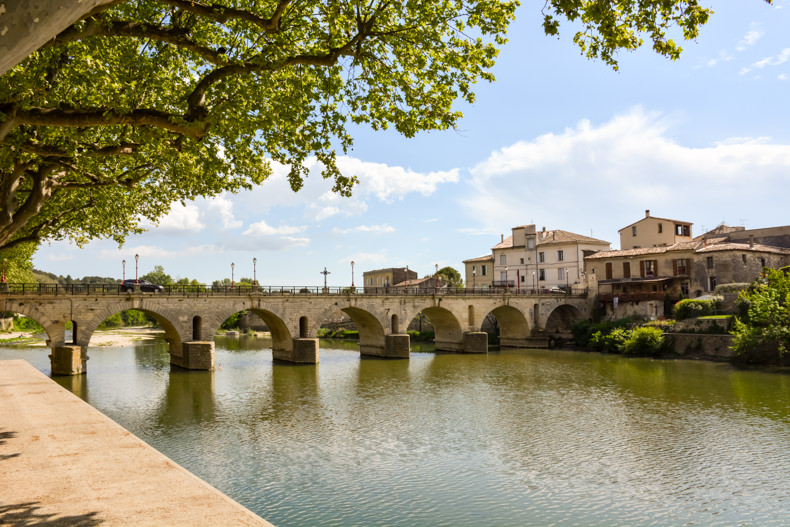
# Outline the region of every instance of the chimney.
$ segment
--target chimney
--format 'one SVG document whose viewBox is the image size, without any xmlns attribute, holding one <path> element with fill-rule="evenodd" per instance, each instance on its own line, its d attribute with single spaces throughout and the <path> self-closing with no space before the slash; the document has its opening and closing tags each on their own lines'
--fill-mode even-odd
<svg viewBox="0 0 790 527">
<path fill-rule="evenodd" d="M 754 236 L 755 235 L 751 234 L 749 236 L 749 244 L 750 248 L 754 248 Z"/>
<path fill-rule="evenodd" d="M 546 230 L 546 227 L 544 226 L 543 225 L 542 230 L 545 234 Z"/>
<path fill-rule="evenodd" d="M 504 240 L 504 236 L 505 235 L 501 234 L 501 242 L 505 241 Z"/>
<path fill-rule="evenodd" d="M 646 217 L 650 217 L 650 210 L 648 209 L 645 210 L 645 215 Z"/>
</svg>

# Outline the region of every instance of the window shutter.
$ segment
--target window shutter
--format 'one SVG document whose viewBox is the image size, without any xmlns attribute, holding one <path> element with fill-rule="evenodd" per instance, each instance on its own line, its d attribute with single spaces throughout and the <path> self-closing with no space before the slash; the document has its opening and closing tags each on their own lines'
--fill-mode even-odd
<svg viewBox="0 0 790 527">
<path fill-rule="evenodd" d="M 673 259 L 672 264 L 673 262 L 673 275 L 676 276 L 678 275 L 678 261 L 677 259 Z"/>
<path fill-rule="evenodd" d="M 641 260 L 640 263 L 640 275 L 643 279 L 645 276 L 645 261 Z"/>
</svg>

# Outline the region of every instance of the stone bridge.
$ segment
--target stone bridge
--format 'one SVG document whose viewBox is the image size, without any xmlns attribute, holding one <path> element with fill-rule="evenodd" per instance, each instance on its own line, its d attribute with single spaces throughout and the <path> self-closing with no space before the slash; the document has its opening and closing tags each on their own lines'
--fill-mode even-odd
<svg viewBox="0 0 790 527">
<path fill-rule="evenodd" d="M 120 292 L 116 290 L 78 294 L 74 291 L 36 292 L 0 292 L 1 311 L 23 314 L 38 322 L 47 334 L 53 374 L 78 374 L 86 371 L 87 352 L 91 336 L 105 319 L 119 312 L 132 309 L 141 311 L 156 319 L 164 330 L 172 364 L 183 368 L 205 370 L 214 368 L 214 336 L 224 321 L 233 314 L 244 311 L 252 312 L 265 321 L 271 331 L 273 359 L 301 363 L 318 363 L 318 328 L 337 311 L 345 312 L 358 327 L 361 355 L 396 358 L 409 358 L 410 342 L 406 329 L 410 321 L 421 312 L 434 326 L 436 351 L 467 353 L 487 353 L 487 334 L 480 329 L 489 312 L 497 318 L 501 347 L 547 347 L 551 335 L 566 331 L 573 322 L 588 317 L 589 307 L 586 295 L 556 294 L 473 293 L 442 294 L 441 289 L 413 294 L 358 294 L 344 290 L 333 293 L 326 291 L 281 291 L 274 293 L 259 289 L 241 293 L 171 293 Z M 68 343 L 66 327 L 70 321 L 72 328 Z"/>
</svg>

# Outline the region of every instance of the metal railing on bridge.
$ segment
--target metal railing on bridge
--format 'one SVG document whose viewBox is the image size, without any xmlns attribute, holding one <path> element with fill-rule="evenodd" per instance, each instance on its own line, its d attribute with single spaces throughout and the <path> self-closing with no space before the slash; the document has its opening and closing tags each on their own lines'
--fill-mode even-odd
<svg viewBox="0 0 790 527">
<path fill-rule="evenodd" d="M 417 287 L 353 287 L 291 286 L 274 286 L 252 285 L 247 283 L 215 286 L 209 285 L 189 285 L 135 286 L 134 291 L 128 291 L 126 286 L 119 283 L 97 284 L 0 283 L 0 296 L 17 295 L 80 295 L 84 296 L 97 295 L 140 295 L 201 296 L 245 296 L 250 295 L 263 296 L 320 295 L 348 296 L 353 295 L 390 296 L 402 295 L 419 296 L 444 295 L 450 296 L 485 295 L 523 295 L 584 296 L 588 292 L 583 288 L 571 288 L 565 291 L 543 289 L 507 288 L 489 288 L 441 287 L 437 288 Z"/>
</svg>

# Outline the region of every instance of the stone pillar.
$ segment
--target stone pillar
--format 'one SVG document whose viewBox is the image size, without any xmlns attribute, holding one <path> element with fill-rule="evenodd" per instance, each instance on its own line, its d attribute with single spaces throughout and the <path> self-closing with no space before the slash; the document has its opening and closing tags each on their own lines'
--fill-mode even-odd
<svg viewBox="0 0 790 527">
<path fill-rule="evenodd" d="M 214 369 L 214 355 L 215 347 L 213 341 L 190 341 L 182 343 L 182 356 L 180 357 L 171 354 L 171 364 L 187 369 L 196 370 L 205 370 L 210 371 Z"/>
<path fill-rule="evenodd" d="M 78 345 L 64 345 L 62 346 L 52 346 L 52 353 L 49 357 L 51 361 L 51 371 L 53 375 L 77 375 L 85 373 L 86 369 L 82 359 L 82 347 Z"/>
<path fill-rule="evenodd" d="M 549 338 L 546 336 L 531 336 L 527 337 L 515 338 L 500 337 L 500 348 L 549 348 Z"/>
<path fill-rule="evenodd" d="M 273 350 L 273 359 L 288 362 L 310 364 L 318 364 L 319 360 L 319 340 L 316 338 L 294 338 L 292 341 L 292 350 Z"/>
<path fill-rule="evenodd" d="M 410 358 L 410 336 L 407 334 L 393 334 L 391 335 L 385 335 L 385 345 L 383 357 L 394 358 Z"/>
<path fill-rule="evenodd" d="M 484 332 L 466 332 L 463 336 L 463 353 L 488 353 L 488 333 Z"/>
</svg>

